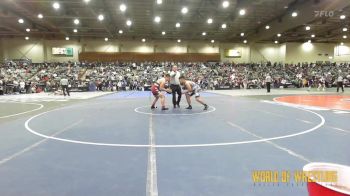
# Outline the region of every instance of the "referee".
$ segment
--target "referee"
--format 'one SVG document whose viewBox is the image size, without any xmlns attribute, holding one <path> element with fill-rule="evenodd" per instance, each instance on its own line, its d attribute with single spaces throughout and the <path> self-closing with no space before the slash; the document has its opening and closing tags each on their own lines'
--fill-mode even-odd
<svg viewBox="0 0 350 196">
<path fill-rule="evenodd" d="M 63 76 L 61 80 L 60 79 L 60 84 L 62 88 L 63 94 L 65 97 L 66 95 L 66 91 L 67 93 L 67 95 L 70 96 L 69 87 L 68 88 L 69 82 L 67 78 L 67 76 Z"/>
<path fill-rule="evenodd" d="M 174 108 L 179 107 L 180 107 L 179 102 L 180 104 L 181 98 L 181 88 L 179 79 L 181 74 L 177 69 L 177 66 L 173 66 L 172 69 L 172 71 L 170 73 L 170 87 L 172 91 L 172 99 Z M 178 94 L 178 98 L 176 101 L 176 94 Z"/>
<path fill-rule="evenodd" d="M 339 92 L 339 88 L 343 89 L 342 90 L 343 93 L 344 91 L 343 83 L 343 79 L 342 75 L 339 75 L 337 79 L 337 92 Z"/>
<path fill-rule="evenodd" d="M 265 80 L 267 91 L 267 93 L 270 93 L 272 79 L 270 75 L 271 74 L 267 74 Z"/>
</svg>

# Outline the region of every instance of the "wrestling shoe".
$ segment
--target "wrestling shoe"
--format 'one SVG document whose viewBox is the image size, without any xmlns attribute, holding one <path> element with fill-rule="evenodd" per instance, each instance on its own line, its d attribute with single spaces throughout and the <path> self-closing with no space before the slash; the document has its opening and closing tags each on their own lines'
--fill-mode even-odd
<svg viewBox="0 0 350 196">
<path fill-rule="evenodd" d="M 152 110 L 157 108 L 158 107 L 152 106 L 151 107 Z"/>
<path fill-rule="evenodd" d="M 192 109 L 192 106 L 191 105 L 186 108 L 187 109 Z"/>
<path fill-rule="evenodd" d="M 173 108 L 176 109 L 176 105 L 173 105 Z"/>
<path fill-rule="evenodd" d="M 168 110 L 170 108 L 162 107 L 161 111 L 162 110 Z"/>
<path fill-rule="evenodd" d="M 204 110 L 207 110 L 208 109 L 208 105 L 206 103 L 204 106 Z"/>
</svg>

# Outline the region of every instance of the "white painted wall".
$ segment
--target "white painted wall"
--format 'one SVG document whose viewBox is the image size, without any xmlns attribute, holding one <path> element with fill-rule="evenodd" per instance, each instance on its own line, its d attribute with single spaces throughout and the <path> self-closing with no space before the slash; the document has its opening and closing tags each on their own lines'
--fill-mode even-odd
<svg viewBox="0 0 350 196">
<path fill-rule="evenodd" d="M 339 62 L 350 62 L 350 43 L 344 43 L 344 45 L 339 45 L 335 46 L 334 51 L 334 61 Z"/>
<path fill-rule="evenodd" d="M 9 59 L 26 58 L 30 58 L 33 62 L 38 63 L 46 61 L 49 62 L 57 62 L 78 61 L 78 53 L 83 51 L 90 52 L 130 52 L 153 53 L 153 52 L 162 53 L 220 53 L 221 61 L 226 62 L 234 62 L 238 63 L 249 62 L 259 62 L 264 61 L 292 63 L 303 62 L 329 61 L 342 62 L 350 62 L 350 44 L 346 43 L 341 47 L 349 49 L 349 54 L 337 55 L 337 44 L 315 43 L 308 44 L 300 43 L 272 44 L 259 43 L 255 44 L 223 43 L 191 42 L 184 42 L 178 43 L 175 41 L 148 41 L 144 43 L 140 41 L 126 41 L 112 40 L 108 41 L 92 39 L 77 41 L 72 40 L 68 41 L 62 40 L 50 40 L 34 39 L 26 40 L 18 38 L 2 38 L 0 41 L 0 60 Z M 65 57 L 52 55 L 52 47 L 69 47 L 74 49 L 74 57 Z M 223 52 L 227 49 L 235 49 L 241 51 L 241 58 L 226 58 Z M 325 54 L 334 57 L 330 59 Z"/>
<path fill-rule="evenodd" d="M 307 62 L 326 61 L 330 61 L 329 56 L 334 56 L 334 49 L 336 45 L 335 44 L 323 43 L 287 43 L 286 46 L 286 60 L 284 60 L 288 63 Z M 328 53 L 328 56 L 324 55 Z"/>
</svg>

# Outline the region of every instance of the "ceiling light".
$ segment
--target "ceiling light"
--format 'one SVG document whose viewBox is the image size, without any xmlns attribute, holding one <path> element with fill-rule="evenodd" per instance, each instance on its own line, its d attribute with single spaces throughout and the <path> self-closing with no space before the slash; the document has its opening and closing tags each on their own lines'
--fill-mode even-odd
<svg viewBox="0 0 350 196">
<path fill-rule="evenodd" d="M 85 3 L 89 3 L 91 1 L 89 0 L 84 0 Z"/>
<path fill-rule="evenodd" d="M 227 1 L 223 1 L 222 5 L 225 9 L 226 8 L 229 6 L 229 2 Z"/>
<path fill-rule="evenodd" d="M 203 32 L 202 35 L 205 36 L 206 34 L 206 32 Z"/>
<path fill-rule="evenodd" d="M 340 18 L 342 20 L 343 20 L 347 17 L 345 15 L 341 15 Z"/>
<path fill-rule="evenodd" d="M 277 37 L 281 37 L 281 34 L 279 33 L 278 32 Z"/>
<path fill-rule="evenodd" d="M 177 42 L 180 43 L 181 41 L 181 39 L 178 39 Z"/>
<path fill-rule="evenodd" d="M 276 44 L 280 43 L 276 40 L 273 42 Z"/>
<path fill-rule="evenodd" d="M 25 37 L 25 40 L 29 40 L 29 37 Z"/>
<path fill-rule="evenodd" d="M 109 39 L 106 37 L 104 40 L 107 42 Z"/>
<path fill-rule="evenodd" d="M 23 24 L 24 22 L 24 20 L 22 18 L 18 20 L 18 23 Z"/>
<path fill-rule="evenodd" d="M 68 37 L 66 37 L 65 40 L 69 41 L 71 39 Z"/>
<path fill-rule="evenodd" d="M 142 42 L 146 42 L 146 39 L 144 38 L 143 37 Z"/>
<path fill-rule="evenodd" d="M 212 24 L 213 23 L 213 19 L 211 18 L 210 17 L 207 21 L 208 24 Z"/>
<path fill-rule="evenodd" d="M 314 38 L 315 36 L 315 34 L 312 34 L 311 37 Z"/>
<path fill-rule="evenodd" d="M 297 17 L 298 15 L 298 13 L 297 12 L 293 12 L 292 15 L 292 17 Z"/>
<path fill-rule="evenodd" d="M 188 8 L 187 7 L 183 7 L 181 10 L 181 11 L 182 14 L 186 14 L 188 12 Z"/>
<path fill-rule="evenodd" d="M 308 31 L 312 28 L 309 26 L 307 26 L 305 27 L 306 31 Z"/>
<path fill-rule="evenodd" d="M 26 30 L 26 32 L 30 32 L 31 31 L 28 27 Z"/>
<path fill-rule="evenodd" d="M 348 29 L 346 27 L 342 29 L 344 32 L 348 31 Z"/>
<path fill-rule="evenodd" d="M 58 9 L 60 8 L 60 4 L 58 2 L 54 2 L 52 6 L 53 6 L 53 8 L 57 10 Z"/>
<path fill-rule="evenodd" d="M 242 32 L 243 33 L 240 33 L 241 38 L 242 37 L 246 34 Z"/>
<path fill-rule="evenodd" d="M 157 4 L 160 5 L 158 4 L 162 4 L 162 0 L 157 0 Z"/>
<path fill-rule="evenodd" d="M 79 31 L 77 29 L 73 29 L 73 32 L 76 33 Z"/>
<path fill-rule="evenodd" d="M 132 25 L 132 21 L 131 20 L 127 20 L 126 23 L 127 26 L 131 26 Z"/>
<path fill-rule="evenodd" d="M 211 40 L 211 43 L 215 43 L 215 40 Z"/>
<path fill-rule="evenodd" d="M 80 23 L 79 19 L 74 19 L 74 24 L 78 25 Z"/>
<path fill-rule="evenodd" d="M 44 18 L 43 17 L 43 15 L 42 14 L 38 14 L 37 18 L 38 17 L 40 19 Z"/>
<path fill-rule="evenodd" d="M 270 29 L 270 27 L 271 26 L 267 25 L 266 24 L 265 29 Z"/>
<path fill-rule="evenodd" d="M 176 23 L 175 27 L 176 25 L 176 29 L 177 28 L 181 27 L 181 24 L 180 23 Z"/>
<path fill-rule="evenodd" d="M 242 42 L 246 44 L 247 42 L 247 40 L 245 40 Z"/>
<path fill-rule="evenodd" d="M 121 4 L 119 7 L 120 11 L 125 12 L 127 8 L 125 4 Z"/>
<path fill-rule="evenodd" d="M 343 39 L 347 39 L 347 35 L 343 35 Z"/>
<path fill-rule="evenodd" d="M 340 45 L 344 45 L 343 41 L 342 43 L 341 41 Z"/>
<path fill-rule="evenodd" d="M 221 27 L 221 28 L 226 29 L 227 27 L 227 25 L 226 24 L 222 24 Z"/>
<path fill-rule="evenodd" d="M 154 19 L 155 22 L 158 23 L 162 20 L 161 19 L 159 16 L 156 16 Z"/>
<path fill-rule="evenodd" d="M 119 34 L 123 34 L 123 30 L 119 30 L 118 32 Z"/>
<path fill-rule="evenodd" d="M 100 14 L 99 16 L 98 14 L 98 19 L 99 21 L 103 21 L 104 19 L 104 15 Z"/>
<path fill-rule="evenodd" d="M 245 9 L 241 9 L 239 12 L 240 15 L 242 16 L 246 14 L 246 10 Z"/>
<path fill-rule="evenodd" d="M 164 31 L 162 31 L 162 35 L 165 35 L 167 33 Z"/>
</svg>

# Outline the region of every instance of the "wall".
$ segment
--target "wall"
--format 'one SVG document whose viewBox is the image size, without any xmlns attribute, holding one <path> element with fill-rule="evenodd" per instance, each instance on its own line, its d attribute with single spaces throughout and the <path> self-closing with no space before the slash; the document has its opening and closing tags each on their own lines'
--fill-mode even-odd
<svg viewBox="0 0 350 196">
<path fill-rule="evenodd" d="M 78 41 L 72 40 L 68 41 L 64 40 L 49 40 L 35 39 L 25 40 L 22 38 L 2 38 L 0 41 L 0 62 L 5 59 L 30 58 L 33 62 L 38 63 L 46 61 L 49 62 L 57 62 L 78 61 L 78 52 L 128 52 L 151 53 L 201 53 L 210 54 L 219 53 L 222 62 L 234 62 L 238 63 L 249 62 L 259 62 L 264 61 L 293 63 L 300 62 L 331 61 L 340 62 L 349 61 L 350 55 L 336 55 L 336 44 L 316 43 L 307 44 L 301 43 L 272 44 L 260 43 L 254 44 L 232 43 L 212 43 L 198 41 L 177 43 L 176 40 L 168 41 L 148 41 L 144 43 L 140 41 L 127 41 L 111 40 L 106 42 L 102 39 L 89 39 Z M 74 49 L 74 57 L 65 57 L 52 55 L 52 47 L 69 47 Z M 226 58 L 223 52 L 227 49 L 235 49 L 241 51 L 241 58 Z M 344 47 L 350 47 L 350 45 L 345 43 Z M 328 57 L 333 55 L 333 60 Z M 329 56 L 325 56 L 327 53 Z"/>
<path fill-rule="evenodd" d="M 328 56 L 334 56 L 334 49 L 336 45 L 335 44 L 321 43 L 287 43 L 286 46 L 286 58 L 285 62 L 290 63 L 305 62 L 326 61 L 331 61 Z"/>
<path fill-rule="evenodd" d="M 343 44 L 345 45 L 339 45 L 335 46 L 334 51 L 334 61 L 339 62 L 350 62 L 350 44 L 348 43 Z"/>
</svg>

